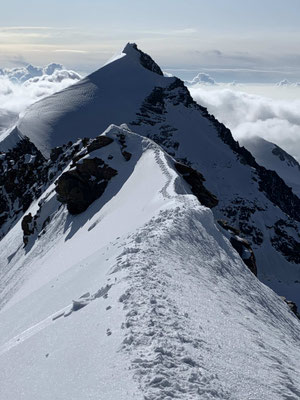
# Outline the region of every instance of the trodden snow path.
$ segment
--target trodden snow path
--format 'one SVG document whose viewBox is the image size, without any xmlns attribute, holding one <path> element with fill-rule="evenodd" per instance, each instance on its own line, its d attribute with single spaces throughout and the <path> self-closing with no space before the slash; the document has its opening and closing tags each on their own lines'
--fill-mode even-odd
<svg viewBox="0 0 300 400">
<path fill-rule="evenodd" d="M 163 211 L 136 234 L 132 235 L 130 244 L 120 255 L 114 273 L 121 269 L 126 269 L 129 289 L 120 297 L 126 311 L 126 320 L 124 327 L 126 334 L 122 349 L 130 355 L 136 377 L 147 400 L 194 399 L 270 400 L 281 399 L 298 399 L 300 395 L 299 368 L 300 362 L 299 323 L 293 316 L 286 313 L 285 307 L 271 290 L 262 285 L 240 262 L 233 253 L 228 261 L 229 248 L 221 236 L 217 234 L 209 211 L 199 207 L 195 202 L 194 209 L 185 205 Z"/>
<path fill-rule="evenodd" d="M 154 143 L 124 130 L 128 146 L 135 164 L 121 164 L 120 173 L 106 193 L 107 199 L 103 206 L 100 198 L 82 216 L 70 217 L 62 206 L 53 216 L 52 222 L 27 255 L 18 254 L 20 262 L 15 264 L 16 280 L 20 271 L 24 270 L 24 280 L 0 312 L 1 329 L 0 334 L 0 400 L 96 400 L 168 400 L 176 398 L 183 400 L 283 400 L 295 400 L 300 398 L 299 371 L 300 367 L 299 322 L 284 303 L 273 291 L 261 284 L 247 268 L 215 225 L 211 211 L 200 204 L 172 167 L 172 159 Z M 9 239 L 15 239 L 17 248 L 22 238 L 17 226 L 10 233 Z M 113 127 L 111 134 L 117 134 L 121 128 Z M 124 171 L 126 165 L 131 173 L 128 177 Z M 114 161 L 119 162 L 115 152 Z"/>
</svg>

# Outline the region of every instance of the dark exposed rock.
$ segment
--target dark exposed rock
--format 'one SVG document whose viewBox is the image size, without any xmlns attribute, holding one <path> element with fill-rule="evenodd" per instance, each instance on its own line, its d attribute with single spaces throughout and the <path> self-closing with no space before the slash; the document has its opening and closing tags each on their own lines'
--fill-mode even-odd
<svg viewBox="0 0 300 400">
<path fill-rule="evenodd" d="M 92 153 L 91 152 L 106 146 L 112 143 L 113 141 L 113 139 L 107 136 L 99 136 L 92 140 L 92 141 L 87 147 L 87 148 L 88 153 Z"/>
<path fill-rule="evenodd" d="M 30 212 L 29 214 L 25 215 L 23 219 L 22 218 L 21 226 L 25 236 L 26 234 L 27 236 L 33 233 L 34 231 L 33 218 Z"/>
<path fill-rule="evenodd" d="M 223 220 L 219 220 L 217 221 L 220 226 L 224 229 L 230 232 L 235 235 L 240 235 L 240 230 L 236 228 L 229 225 L 227 221 Z"/>
<path fill-rule="evenodd" d="M 170 93 L 168 88 L 155 87 L 148 97 L 147 96 L 142 105 L 139 112 L 137 114 L 137 119 L 130 124 L 133 125 L 143 125 L 145 128 L 145 132 L 147 132 L 147 126 L 153 126 L 159 123 L 159 130 L 157 133 L 149 135 L 149 137 L 165 149 L 170 155 L 174 156 L 175 154 L 174 150 L 178 150 L 179 143 L 173 139 L 173 134 L 178 130 L 166 123 L 165 124 L 166 104 L 167 100 L 171 101 L 177 97 Z"/>
<path fill-rule="evenodd" d="M 23 240 L 25 247 L 27 244 L 29 239 L 30 238 L 28 237 L 34 233 L 35 226 L 34 219 L 31 214 L 31 212 L 23 217 L 21 224 L 21 227 L 23 231 Z"/>
<path fill-rule="evenodd" d="M 161 69 L 154 61 L 149 55 L 143 52 L 137 47 L 136 43 L 131 44 L 131 45 L 135 50 L 139 52 L 140 56 L 140 62 L 143 66 L 145 68 L 151 71 L 163 76 L 163 73 Z M 126 49 L 125 47 L 125 51 L 126 53 Z"/>
<path fill-rule="evenodd" d="M 50 154 L 50 158 L 52 162 L 55 162 L 58 158 L 63 152 L 63 148 L 61 147 L 56 147 L 52 149 Z"/>
<path fill-rule="evenodd" d="M 122 154 L 125 160 L 128 161 L 131 159 L 132 155 L 132 154 L 126 151 L 122 151 Z"/>
<path fill-rule="evenodd" d="M 259 190 L 263 192 L 270 201 L 281 209 L 284 213 L 300 222 L 300 199 L 294 194 L 292 190 L 275 171 L 269 170 L 262 166 L 260 166 L 250 152 L 245 148 L 240 146 L 238 142 L 234 140 L 230 130 L 221 123 L 213 116 L 209 114 L 205 108 L 198 106 L 202 112 L 213 124 L 222 140 L 238 155 L 241 162 L 250 166 L 256 170 L 259 186 Z"/>
<path fill-rule="evenodd" d="M 257 227 L 251 217 L 258 211 L 265 211 L 261 206 L 260 208 L 255 200 L 250 200 L 237 197 L 230 204 L 225 207 L 222 207 L 221 210 L 225 218 L 229 219 L 231 227 L 233 225 L 237 226 L 240 232 L 252 240 L 250 241 L 260 246 L 263 242 L 263 233 Z"/>
<path fill-rule="evenodd" d="M 300 318 L 300 314 L 298 312 L 297 305 L 293 302 L 286 299 L 285 297 L 281 296 L 282 300 L 287 304 L 292 312 L 296 315 L 299 320 Z"/>
<path fill-rule="evenodd" d="M 190 167 L 177 162 L 174 164 L 176 169 L 190 186 L 193 193 L 204 206 L 211 208 L 215 207 L 218 203 L 218 200 L 215 195 L 208 191 L 203 184 L 205 180 L 202 174 Z"/>
<path fill-rule="evenodd" d="M 83 157 L 89 152 L 96 150 L 111 143 L 113 139 L 104 136 L 100 136 L 94 139 L 83 139 L 73 145 L 71 141 L 66 145 L 54 148 L 51 153 L 49 160 L 46 160 L 28 138 L 24 138 L 11 150 L 5 153 L 0 153 L 0 240 L 11 228 L 28 208 L 34 199 L 38 198 L 41 194 L 53 181 L 56 177 L 66 166 L 73 159 L 73 167 Z"/>
<path fill-rule="evenodd" d="M 177 106 L 182 105 L 199 111 L 203 117 L 207 118 L 214 124 L 219 135 L 224 142 L 233 148 L 235 152 L 240 151 L 237 156 L 243 164 L 247 164 L 248 160 L 253 169 L 257 165 L 255 160 L 247 150 L 242 148 L 234 140 L 229 129 L 219 122 L 212 116 L 208 113 L 207 109 L 197 104 L 192 98 L 188 90 L 180 79 L 176 79 L 166 88 L 156 87 L 143 103 L 137 116 L 137 119 L 130 124 L 142 126 L 145 134 L 161 146 L 172 156 L 179 162 L 191 166 L 190 160 L 184 159 L 178 159 L 177 154 L 179 144 L 175 137 L 177 129 L 169 124 L 166 120 L 168 103 Z M 263 240 L 263 232 L 255 226 L 255 222 L 251 221 L 251 216 L 257 211 L 263 210 L 257 204 L 246 199 L 237 199 L 233 202 L 222 206 L 221 210 L 225 218 L 229 218 L 232 224 L 237 225 L 243 234 L 249 238 L 254 244 L 262 244 Z M 156 126 L 157 130 L 153 132 L 152 126 Z M 260 179 L 257 174 L 256 179 L 259 183 Z"/>
<path fill-rule="evenodd" d="M 237 155 L 241 163 L 246 164 L 255 169 L 259 188 L 271 202 L 277 206 L 285 213 L 292 218 L 300 222 L 300 199 L 294 194 L 292 190 L 275 171 L 268 170 L 264 167 L 259 165 L 249 151 L 245 148 L 240 146 L 238 142 L 234 140 L 230 130 L 216 119 L 213 115 L 209 114 L 206 108 L 197 104 L 193 99 L 184 84 L 180 79 L 176 78 L 167 88 L 156 87 L 152 92 L 145 100 L 137 116 L 137 120 L 130 123 L 133 125 L 151 125 L 162 124 L 165 120 L 164 114 L 166 113 L 166 103 L 170 102 L 175 106 L 181 104 L 187 107 L 196 109 L 201 112 L 202 116 L 208 119 L 215 128 L 222 141 L 230 147 Z M 164 138 L 162 134 L 156 135 L 150 135 L 151 139 L 155 141 L 159 144 L 171 155 L 175 157 L 176 143 L 172 137 L 174 133 L 169 129 L 168 137 Z"/>
<path fill-rule="evenodd" d="M 297 229 L 297 227 L 295 223 L 287 221 L 280 219 L 275 224 L 273 228 L 275 234 L 271 238 L 272 245 L 286 257 L 288 261 L 300 264 L 300 240 L 297 241 L 291 234 L 294 230 L 294 236 L 296 236 L 300 239 Z"/>
<path fill-rule="evenodd" d="M 0 229 L 1 227 L 0 239 L 18 219 L 21 214 L 27 210 L 33 200 L 41 194 L 41 185 L 48 180 L 48 172 L 44 168 L 46 160 L 33 144 L 26 138 L 18 143 L 13 149 L 5 153 L 0 153 Z"/>
<path fill-rule="evenodd" d="M 126 161 L 129 161 L 131 158 L 132 156 L 133 155 L 125 150 L 124 150 L 127 146 L 126 142 L 126 138 L 124 134 L 121 133 L 117 134 L 119 144 L 121 148 L 121 153 Z"/>
<path fill-rule="evenodd" d="M 236 250 L 246 265 L 255 276 L 257 276 L 257 268 L 255 256 L 253 250 L 251 246 L 247 240 L 239 236 L 240 232 L 239 230 L 229 225 L 226 221 L 222 220 L 218 220 L 219 225 L 228 232 L 229 232 L 230 236 L 229 240 L 234 249 Z"/>
<path fill-rule="evenodd" d="M 57 175 L 67 164 L 73 157 L 80 148 L 81 144 L 73 144 L 70 142 L 66 145 L 53 149 L 49 160 L 45 159 L 40 152 L 28 138 L 24 138 L 12 149 L 4 153 L 0 153 L 0 240 L 12 227 L 29 207 L 34 199 L 37 199 L 41 194 L 53 181 Z"/>
<path fill-rule="evenodd" d="M 83 159 L 82 162 L 77 164 L 75 168 L 62 174 L 56 183 L 57 199 L 61 202 L 67 204 L 68 211 L 72 214 L 78 214 L 86 210 L 90 204 L 102 195 L 110 179 L 117 174 L 116 170 L 110 167 L 102 160 L 98 158 L 91 159 Z"/>
<path fill-rule="evenodd" d="M 244 262 L 255 276 L 257 276 L 257 268 L 255 256 L 251 246 L 250 245 L 248 241 L 237 236 L 233 236 L 230 238 L 230 242 L 235 250 L 236 250 Z"/>
</svg>

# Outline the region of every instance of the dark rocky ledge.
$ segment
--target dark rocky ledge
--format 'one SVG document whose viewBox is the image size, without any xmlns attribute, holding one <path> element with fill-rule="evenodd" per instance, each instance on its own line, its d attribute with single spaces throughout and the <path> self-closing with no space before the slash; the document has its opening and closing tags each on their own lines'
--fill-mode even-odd
<svg viewBox="0 0 300 400">
<path fill-rule="evenodd" d="M 285 297 L 281 296 L 282 300 L 288 305 L 291 311 L 295 314 L 298 319 L 300 319 L 300 314 L 298 312 L 297 305 L 293 302 L 286 299 Z"/>
<path fill-rule="evenodd" d="M 62 174 L 60 178 L 57 180 L 56 184 L 57 200 L 67 205 L 68 211 L 72 214 L 78 214 L 86 210 L 90 204 L 91 204 L 104 193 L 105 190 L 110 179 L 117 174 L 116 170 L 110 167 L 102 160 L 96 157 L 91 159 L 83 159 L 80 163 L 76 164 L 75 168 Z"/>
<path fill-rule="evenodd" d="M 188 166 L 181 163 L 175 162 L 174 166 L 188 184 L 190 185 L 192 193 L 197 197 L 200 203 L 207 207 L 212 208 L 218 205 L 218 201 L 217 197 L 207 190 L 203 184 L 205 180 L 202 174 L 196 170 Z"/>
<path fill-rule="evenodd" d="M 251 246 L 247 240 L 239 236 L 240 233 L 238 229 L 230 226 L 227 221 L 221 220 L 217 220 L 218 224 L 230 234 L 230 242 L 232 246 L 238 253 L 242 259 L 245 264 L 256 277 L 257 275 L 257 268 L 255 256 L 253 250 Z"/>
<path fill-rule="evenodd" d="M 130 46 L 137 51 L 140 55 L 140 62 L 143 67 L 153 72 L 163 76 L 163 73 L 161 69 L 150 56 L 139 49 L 138 48 L 136 43 L 128 44 L 128 46 Z M 127 45 L 125 48 L 125 53 L 126 51 L 126 49 Z"/>
</svg>

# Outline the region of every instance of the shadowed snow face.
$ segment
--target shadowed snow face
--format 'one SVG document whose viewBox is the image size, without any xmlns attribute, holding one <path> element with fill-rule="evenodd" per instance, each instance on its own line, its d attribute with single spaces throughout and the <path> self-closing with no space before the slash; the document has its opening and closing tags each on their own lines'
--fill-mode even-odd
<svg viewBox="0 0 300 400">
<path fill-rule="evenodd" d="M 281 101 L 230 89 L 208 90 L 198 87 L 189 89 L 194 99 L 200 104 L 208 108 L 209 112 L 231 129 L 235 139 L 241 141 L 252 136 L 260 136 L 267 140 L 275 143 L 299 160 L 300 160 L 300 100 Z"/>
</svg>

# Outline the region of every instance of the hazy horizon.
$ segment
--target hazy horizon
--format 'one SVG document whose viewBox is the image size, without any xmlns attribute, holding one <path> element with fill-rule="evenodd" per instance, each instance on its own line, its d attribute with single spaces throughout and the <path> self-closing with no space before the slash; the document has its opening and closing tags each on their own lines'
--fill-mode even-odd
<svg viewBox="0 0 300 400">
<path fill-rule="evenodd" d="M 0 67 L 11 67 L 29 64 L 44 65 L 53 62 L 63 63 L 67 68 L 87 73 L 99 68 L 112 55 L 119 52 L 128 41 L 135 42 L 146 52 L 150 53 L 163 69 L 189 80 L 195 72 L 202 71 L 214 75 L 217 80 L 222 82 L 273 83 L 286 79 L 295 82 L 300 80 L 299 22 L 300 4 L 298 0 L 288 0 L 284 2 L 277 0 L 254 1 L 246 3 L 235 0 L 216 0 L 209 2 L 192 0 L 184 3 L 178 0 L 161 2 L 155 0 L 150 3 L 133 0 L 129 2 L 118 0 L 112 3 L 93 0 L 65 2 L 54 0 L 50 2 L 33 0 L 26 2 L 26 7 L 18 0 L 13 0 L 2 5 L 0 20 Z M 15 11 L 22 7 L 21 14 Z"/>
</svg>

